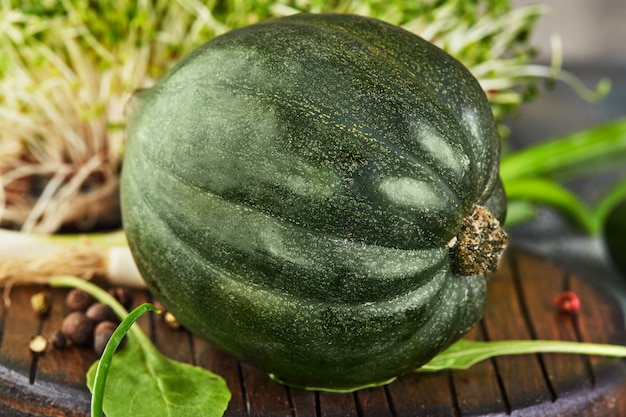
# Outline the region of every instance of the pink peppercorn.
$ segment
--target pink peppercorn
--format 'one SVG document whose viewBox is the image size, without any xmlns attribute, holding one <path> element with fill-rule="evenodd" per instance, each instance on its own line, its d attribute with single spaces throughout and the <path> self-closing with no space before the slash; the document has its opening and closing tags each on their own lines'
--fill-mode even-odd
<svg viewBox="0 0 626 417">
<path fill-rule="evenodd" d="M 556 296 L 554 300 L 555 307 L 557 308 L 559 312 L 567 314 L 572 314 L 577 313 L 580 309 L 580 300 L 576 293 L 570 291 L 566 291 Z"/>
</svg>

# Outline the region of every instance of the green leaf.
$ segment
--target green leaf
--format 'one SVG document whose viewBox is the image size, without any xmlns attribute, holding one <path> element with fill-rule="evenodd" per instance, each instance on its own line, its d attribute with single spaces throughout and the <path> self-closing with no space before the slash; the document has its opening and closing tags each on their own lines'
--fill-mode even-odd
<svg viewBox="0 0 626 417">
<path fill-rule="evenodd" d="M 126 416 L 148 416 L 157 417 L 161 416 L 174 417 L 196 416 L 221 417 L 226 409 L 231 396 L 230 392 L 224 380 L 218 376 L 202 368 L 174 361 L 164 356 L 151 344 L 145 346 L 130 340 L 128 344 L 116 354 L 111 364 L 105 390 L 103 408 L 107 417 Z M 92 365 L 87 374 L 89 389 L 93 389 L 97 366 L 97 362 Z"/>
<path fill-rule="evenodd" d="M 91 385 L 92 389 L 91 413 L 93 417 L 101 417 L 102 413 L 102 406 L 106 382 L 113 357 L 117 349 L 121 343 L 125 335 L 138 318 L 147 311 L 159 311 L 152 304 L 144 303 L 125 316 L 123 320 L 115 330 L 107 343 L 101 358 L 96 364 L 95 374 Z M 146 339 L 143 343 L 149 347 L 150 343 Z"/>
<path fill-rule="evenodd" d="M 524 223 L 531 220 L 535 218 L 537 213 L 537 207 L 531 201 L 515 200 L 507 202 L 507 209 L 505 223 L 505 228 L 509 228 L 516 225 Z"/>
<path fill-rule="evenodd" d="M 601 200 L 597 202 L 594 208 L 587 206 L 578 196 L 559 184 L 557 180 L 578 178 L 588 174 L 624 168 L 626 162 L 626 117 L 529 147 L 505 156 L 501 159 L 500 172 L 509 202 L 519 206 L 511 206 L 511 212 L 506 225 L 516 224 L 528 219 L 531 214 L 528 210 L 528 203 L 544 204 L 565 214 L 591 235 L 599 235 L 602 231 L 604 220 L 610 210 L 626 193 L 626 179 L 617 182 Z M 521 206 L 526 202 L 526 207 Z"/>
<path fill-rule="evenodd" d="M 532 340 L 490 341 L 491 342 L 471 341 L 462 339 L 440 353 L 429 362 L 416 371 L 421 372 L 434 372 L 444 370 L 465 370 L 482 361 L 496 356 L 538 353 L 563 353 L 622 357 L 626 357 L 626 346 L 562 341 Z"/>
<path fill-rule="evenodd" d="M 500 174 L 505 185 L 515 180 L 527 178 L 541 177 L 560 180 L 579 177 L 584 175 L 617 167 L 623 167 L 626 160 L 626 117 L 615 120 L 529 147 L 519 151 L 503 156 L 500 167 Z"/>
<path fill-rule="evenodd" d="M 103 408 L 108 417 L 126 416 L 179 417 L 193 416 L 220 417 L 224 414 L 231 396 L 230 390 L 223 379 L 203 368 L 175 361 L 162 355 L 138 326 L 132 326 L 138 317 L 150 310 L 157 311 L 153 305 L 146 303 L 141 305 L 129 313 L 106 291 L 96 285 L 73 276 L 54 276 L 47 283 L 54 288 L 63 287 L 76 288 L 86 291 L 97 300 L 110 306 L 122 321 L 113 334 L 102 355 L 102 359 L 91 366 L 87 374 L 87 386 L 93 392 L 92 417 L 99 417 Z M 116 353 L 117 348 L 124 335 L 128 335 L 128 342 L 125 347 Z"/>
<path fill-rule="evenodd" d="M 603 234 L 606 251 L 609 256 L 611 264 L 626 277 L 626 177 L 611 190 L 607 194 L 596 209 L 596 220 Z"/>
<path fill-rule="evenodd" d="M 544 178 L 523 178 L 510 181 L 504 184 L 507 197 L 510 201 L 529 202 L 543 204 L 560 211 L 581 226 L 587 232 L 592 236 L 597 233 L 593 212 L 573 193 L 555 182 Z"/>
<path fill-rule="evenodd" d="M 610 212 L 619 204 L 626 199 L 626 176 L 625 176 L 619 180 L 607 191 L 597 203 L 594 210 L 594 218 L 596 230 L 601 231 L 606 230 L 606 222 Z"/>
</svg>

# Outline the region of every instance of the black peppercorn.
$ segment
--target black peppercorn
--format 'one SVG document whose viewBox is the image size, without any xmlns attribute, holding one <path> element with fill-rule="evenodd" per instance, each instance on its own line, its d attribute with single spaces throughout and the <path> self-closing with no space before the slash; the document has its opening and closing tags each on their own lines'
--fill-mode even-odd
<svg viewBox="0 0 626 417">
<path fill-rule="evenodd" d="M 83 346 L 90 344 L 92 342 L 92 338 L 95 322 L 87 317 L 82 311 L 73 311 L 65 317 L 62 323 L 61 331 L 74 345 Z"/>
<path fill-rule="evenodd" d="M 77 289 L 73 289 L 67 293 L 65 302 L 69 310 L 74 311 L 85 311 L 89 306 L 95 302 L 95 299 L 91 295 L 86 292 L 82 290 Z"/>
<path fill-rule="evenodd" d="M 64 333 L 60 330 L 55 330 L 50 337 L 50 342 L 55 349 L 63 349 L 67 347 L 68 343 L 68 341 Z"/>
<path fill-rule="evenodd" d="M 95 328 L 93 339 L 93 344 L 95 352 L 101 356 L 108 342 L 116 328 L 117 324 L 113 322 L 109 321 L 100 322 Z M 121 341 L 124 342 L 125 338 Z M 121 343 L 120 346 L 121 347 L 123 343 Z"/>
<path fill-rule="evenodd" d="M 97 323 L 105 321 L 117 322 L 119 320 L 111 307 L 103 303 L 97 302 L 89 307 L 85 313 L 86 316 L 92 320 Z"/>
<path fill-rule="evenodd" d="M 132 293 L 120 287 L 116 287 L 109 290 L 109 294 L 113 296 L 126 310 L 130 310 L 133 304 L 133 298 Z"/>
</svg>

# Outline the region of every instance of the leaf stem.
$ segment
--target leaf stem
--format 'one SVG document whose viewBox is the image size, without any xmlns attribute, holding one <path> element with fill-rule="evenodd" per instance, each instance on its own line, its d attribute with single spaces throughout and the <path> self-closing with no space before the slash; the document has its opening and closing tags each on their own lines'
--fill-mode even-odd
<svg viewBox="0 0 626 417">
<path fill-rule="evenodd" d="M 447 349 L 440 353 L 428 363 L 417 370 L 419 372 L 434 372 L 446 369 L 459 370 L 465 370 L 479 362 L 492 357 L 504 355 L 515 355 L 537 353 L 562 353 L 622 357 L 626 357 L 626 346 L 605 344 L 573 342 L 568 341 L 532 340 L 521 340 L 491 341 L 487 342 L 479 341 L 460 340 Z"/>
<path fill-rule="evenodd" d="M 125 334 L 129 334 L 129 342 L 134 342 L 145 352 L 149 351 L 153 348 L 151 342 L 138 326 L 131 326 L 141 315 L 148 311 L 160 312 L 151 304 L 145 303 L 136 308 L 130 313 L 112 296 L 108 292 L 96 285 L 77 277 L 64 275 L 60 275 L 52 277 L 47 284 L 54 288 L 74 288 L 82 290 L 88 293 L 98 301 L 103 303 L 109 305 L 116 315 L 120 318 L 121 322 L 114 332 L 106 346 L 101 359 L 98 363 L 93 387 L 92 404 L 91 412 L 93 417 L 100 417 L 102 414 L 102 405 L 104 388 L 108 371 L 113 355 Z"/>
<path fill-rule="evenodd" d="M 149 311 L 158 311 L 155 306 L 149 303 L 144 303 L 136 308 L 125 317 L 113 333 L 109 341 L 106 346 L 101 358 L 98 362 L 92 390 L 91 413 L 92 417 L 102 417 L 102 407 L 107 376 L 114 355 L 119 345 L 128 331 L 131 330 L 131 327 L 140 316 Z"/>
<path fill-rule="evenodd" d="M 504 228 L 508 228 L 520 224 L 524 223 L 531 220 L 536 216 L 537 212 L 536 206 L 532 203 L 528 201 L 516 200 L 511 200 L 509 196 L 508 198 L 507 206 L 507 210 Z"/>
<path fill-rule="evenodd" d="M 606 219 L 609 213 L 618 203 L 626 198 L 626 177 L 619 181 L 605 194 L 595 208 L 593 222 L 595 230 L 600 233 L 604 230 Z"/>
<path fill-rule="evenodd" d="M 98 301 L 103 303 L 109 305 L 118 317 L 123 320 L 129 315 L 128 311 L 112 296 L 105 290 L 94 284 L 77 277 L 64 275 L 53 276 L 48 282 L 48 286 L 55 288 L 73 288 L 80 289 L 88 293 Z M 131 327 L 128 335 L 133 338 L 137 343 L 143 347 L 152 344 L 145 334 L 137 327 Z"/>
<path fill-rule="evenodd" d="M 595 172 L 624 167 L 626 163 L 626 117 L 605 124 L 554 139 L 548 142 L 538 144 L 504 156 L 500 165 L 500 173 L 508 198 L 512 202 L 528 202 L 544 204 L 560 211 L 571 218 L 589 234 L 598 236 L 602 231 L 604 218 L 614 203 L 626 195 L 626 181 L 617 185 L 599 202 L 593 210 L 581 201 L 577 196 L 560 185 L 555 181 L 576 177 Z"/>
</svg>

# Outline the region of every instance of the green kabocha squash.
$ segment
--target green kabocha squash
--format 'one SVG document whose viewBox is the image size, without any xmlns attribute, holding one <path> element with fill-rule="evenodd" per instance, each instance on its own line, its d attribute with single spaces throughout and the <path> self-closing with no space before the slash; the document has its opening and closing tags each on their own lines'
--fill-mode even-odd
<svg viewBox="0 0 626 417">
<path fill-rule="evenodd" d="M 494 269 L 506 238 L 497 220 L 504 216 L 505 200 L 498 174 L 499 140 L 487 100 L 477 82 L 459 62 L 426 41 L 397 27 L 365 17 L 338 15 L 299 15 L 267 21 L 221 35 L 190 54 L 152 88 L 139 94 L 132 111 L 121 183 L 124 228 L 136 262 L 150 290 L 186 327 L 209 342 L 289 384 L 319 389 L 348 390 L 385 383 L 422 365 L 447 346 L 467 333 L 482 315 L 488 274 Z"/>
</svg>

